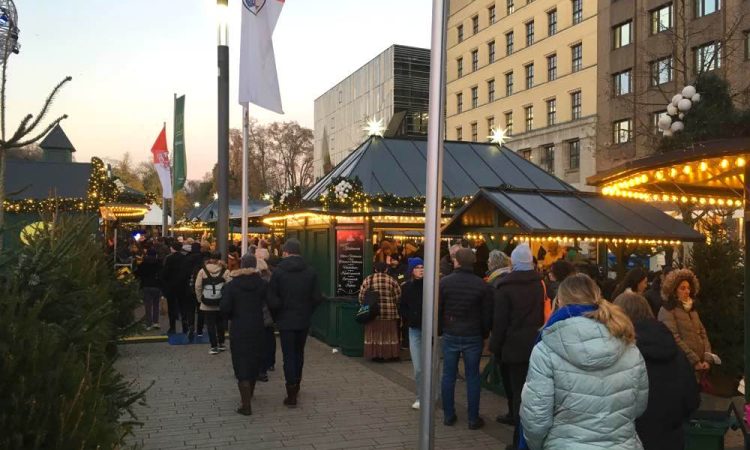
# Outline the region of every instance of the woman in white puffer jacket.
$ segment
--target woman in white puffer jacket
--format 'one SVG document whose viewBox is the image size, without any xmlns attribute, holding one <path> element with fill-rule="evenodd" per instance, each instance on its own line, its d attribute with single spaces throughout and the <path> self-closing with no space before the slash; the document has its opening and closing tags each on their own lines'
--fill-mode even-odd
<svg viewBox="0 0 750 450">
<path fill-rule="evenodd" d="M 531 356 L 527 379 L 523 390 L 520 416 L 526 443 L 531 450 L 573 449 L 580 450 L 608 449 L 627 450 L 639 450 L 643 448 L 635 429 L 635 420 L 646 410 L 648 398 L 648 377 L 644 361 L 635 344 L 635 335 L 632 323 L 620 308 L 602 299 L 599 288 L 587 275 L 577 274 L 568 278 L 560 285 L 557 297 L 560 307 L 546 324 Z"/>
</svg>

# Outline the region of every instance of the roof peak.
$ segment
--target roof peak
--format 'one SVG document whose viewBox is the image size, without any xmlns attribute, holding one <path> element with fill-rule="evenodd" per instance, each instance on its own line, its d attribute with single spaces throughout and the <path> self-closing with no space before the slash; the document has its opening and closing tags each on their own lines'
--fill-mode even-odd
<svg viewBox="0 0 750 450">
<path fill-rule="evenodd" d="M 68 150 L 72 152 L 76 151 L 74 147 L 60 125 L 58 124 L 50 131 L 40 144 L 41 149 L 49 149 Z"/>
</svg>

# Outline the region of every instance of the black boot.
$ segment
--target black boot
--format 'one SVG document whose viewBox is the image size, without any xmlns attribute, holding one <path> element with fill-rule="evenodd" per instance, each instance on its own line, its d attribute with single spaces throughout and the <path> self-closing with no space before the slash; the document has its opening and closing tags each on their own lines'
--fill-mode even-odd
<svg viewBox="0 0 750 450">
<path fill-rule="evenodd" d="M 251 400 L 254 388 L 255 381 L 239 381 L 238 386 L 241 398 L 241 407 L 236 410 L 240 414 L 248 416 L 252 414 Z"/>
<path fill-rule="evenodd" d="M 299 384 L 286 384 L 287 397 L 284 399 L 283 404 L 287 406 L 292 407 L 297 405 L 297 397 L 299 390 Z"/>
</svg>

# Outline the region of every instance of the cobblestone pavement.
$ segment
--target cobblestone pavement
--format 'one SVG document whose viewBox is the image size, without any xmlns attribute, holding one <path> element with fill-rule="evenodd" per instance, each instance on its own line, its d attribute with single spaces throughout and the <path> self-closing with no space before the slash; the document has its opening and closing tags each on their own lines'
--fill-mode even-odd
<svg viewBox="0 0 750 450">
<path fill-rule="evenodd" d="M 146 449 L 264 449 L 285 448 L 318 450 L 333 449 L 415 449 L 418 441 L 418 412 L 409 408 L 414 399 L 410 362 L 374 363 L 336 353 L 324 344 L 310 337 L 307 344 L 304 377 L 298 408 L 290 409 L 282 405 L 284 390 L 280 352 L 277 356 L 277 370 L 270 373 L 271 382 L 257 384 L 251 417 L 236 414 L 239 398 L 228 352 L 215 356 L 208 355 L 208 345 L 171 346 L 165 343 L 121 345 L 122 356 L 117 367 L 142 388 L 154 383 L 146 395 L 147 405 L 136 407 L 137 418 L 145 424 L 136 429 L 132 441 Z M 459 421 L 453 428 L 442 425 L 442 412 L 436 412 L 436 449 L 503 449 L 512 438 L 512 428 L 494 423 L 494 416 L 505 411 L 502 398 L 483 390 L 481 412 L 487 423 L 482 431 L 467 430 L 465 383 L 458 381 L 456 398 Z"/>
</svg>

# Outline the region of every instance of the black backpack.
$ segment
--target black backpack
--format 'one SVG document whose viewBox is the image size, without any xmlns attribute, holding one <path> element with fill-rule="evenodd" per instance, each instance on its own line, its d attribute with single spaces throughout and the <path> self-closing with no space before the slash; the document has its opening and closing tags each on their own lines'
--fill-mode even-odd
<svg viewBox="0 0 750 450">
<path fill-rule="evenodd" d="M 211 307 L 219 306 L 222 296 L 222 290 L 226 282 L 224 275 L 226 269 L 222 267 L 220 273 L 216 276 L 213 277 L 205 265 L 203 269 L 208 277 L 203 280 L 202 289 L 202 303 L 208 306 L 213 306 Z"/>
<path fill-rule="evenodd" d="M 368 288 L 364 295 L 363 302 L 356 314 L 355 319 L 358 323 L 365 324 L 377 318 L 380 312 L 379 295 L 377 291 L 372 288 Z"/>
</svg>

